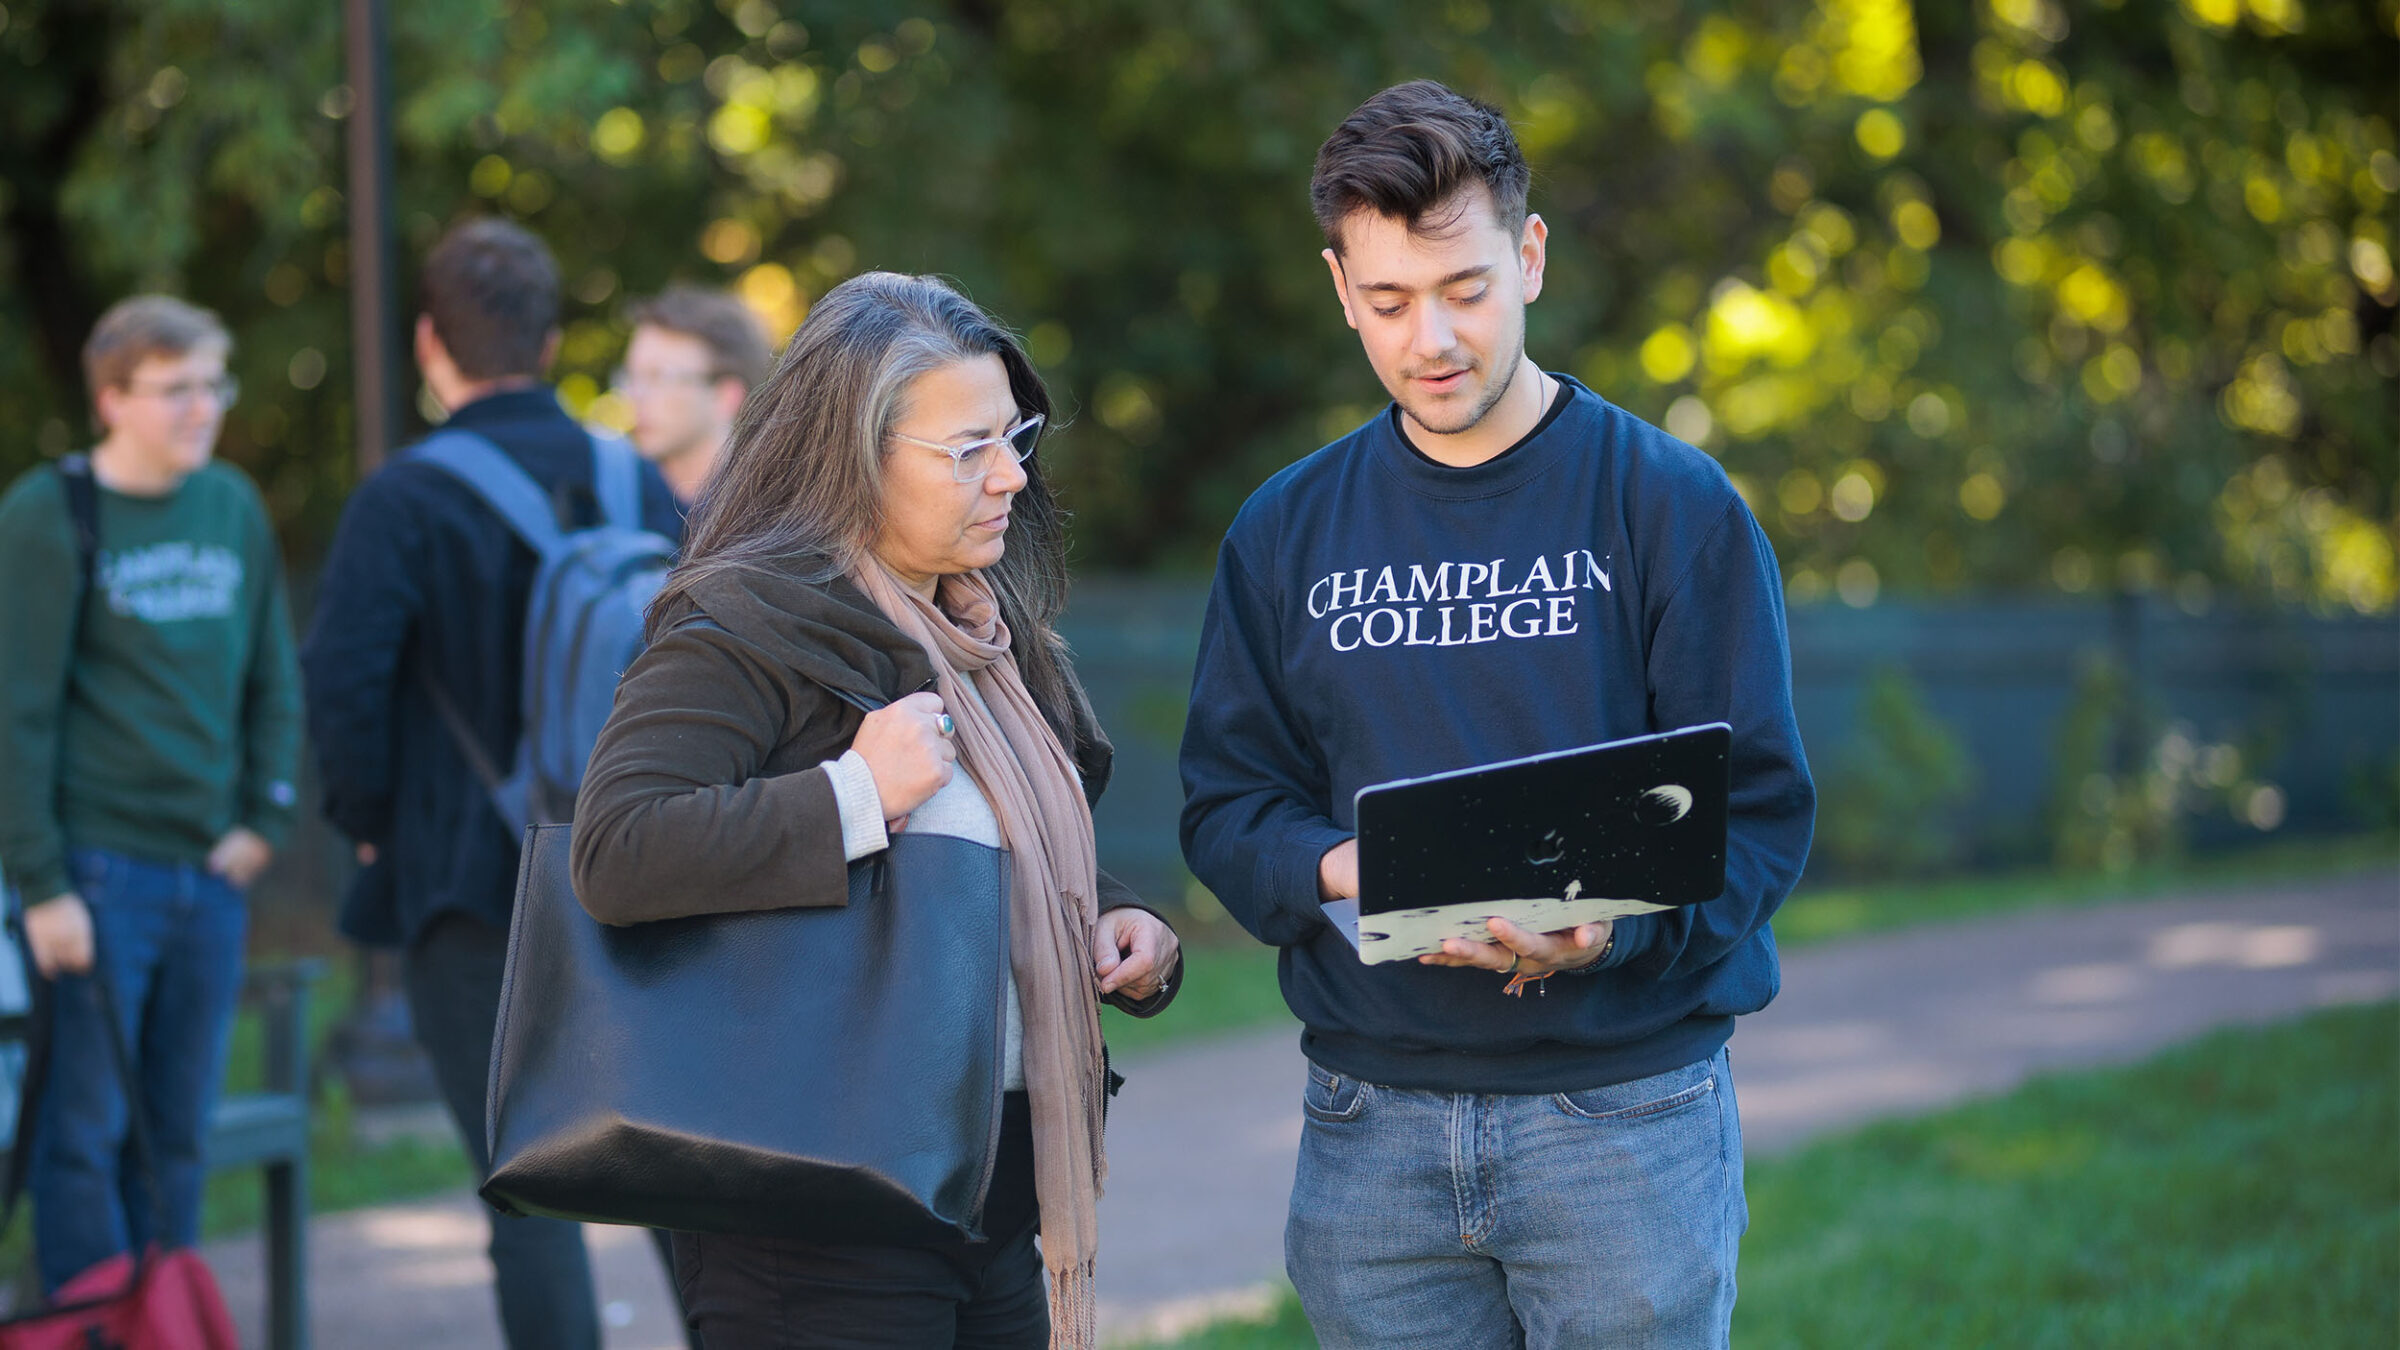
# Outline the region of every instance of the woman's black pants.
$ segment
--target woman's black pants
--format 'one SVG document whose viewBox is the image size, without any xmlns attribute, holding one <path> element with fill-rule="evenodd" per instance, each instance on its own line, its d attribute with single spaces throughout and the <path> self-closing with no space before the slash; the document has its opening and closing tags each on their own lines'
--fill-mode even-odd
<svg viewBox="0 0 2400 1350">
<path fill-rule="evenodd" d="M 1038 1230 L 1029 1107 L 1023 1091 L 1005 1094 L 999 1154 L 984 1219 L 988 1241 L 917 1246 L 823 1245 L 783 1239 L 680 1233 L 672 1235 L 675 1281 L 689 1327 L 704 1350 L 1043 1350 L 1049 1339 L 1047 1292 L 1035 1241 Z"/>
</svg>

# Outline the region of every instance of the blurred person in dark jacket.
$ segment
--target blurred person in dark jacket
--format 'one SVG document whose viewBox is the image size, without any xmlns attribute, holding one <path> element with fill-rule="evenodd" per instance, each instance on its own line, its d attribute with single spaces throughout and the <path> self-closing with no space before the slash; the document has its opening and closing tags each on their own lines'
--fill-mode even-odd
<svg viewBox="0 0 2400 1350">
<path fill-rule="evenodd" d="M 342 907 L 341 929 L 360 943 L 401 948 L 413 1024 L 478 1173 L 488 1169 L 484 1098 L 521 845 L 437 707 L 447 697 L 488 762 L 508 766 L 520 738 L 523 635 L 538 556 L 475 491 L 446 471 L 403 453 L 360 486 L 346 506 L 328 557 L 301 658 L 328 819 L 354 842 L 363 865 Z M 563 529 L 589 525 L 598 515 L 593 442 L 542 380 L 559 340 L 557 270 L 544 244 L 518 226 L 489 218 L 453 227 L 434 248 L 425 265 L 413 346 L 427 389 L 450 414 L 444 428 L 470 430 L 494 444 L 549 496 Z M 500 1316 L 511 1349 L 597 1347 L 600 1336 L 591 1271 L 578 1224 L 488 1214 Z M 640 468 L 642 522 L 670 540 L 681 534 L 677 504 L 653 467 Z"/>
</svg>

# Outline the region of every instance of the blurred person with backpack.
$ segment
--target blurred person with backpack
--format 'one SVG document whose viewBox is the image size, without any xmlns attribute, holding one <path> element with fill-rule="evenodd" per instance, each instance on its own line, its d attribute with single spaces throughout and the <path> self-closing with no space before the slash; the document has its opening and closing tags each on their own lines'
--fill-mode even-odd
<svg viewBox="0 0 2400 1350">
<path fill-rule="evenodd" d="M 0 501 L 0 819 L 0 848 L 33 965 L 55 982 L 47 1085 L 35 1109 L 27 1190 L 33 1202 L 36 1263 L 46 1293 L 119 1254 L 196 1242 L 205 1142 L 240 986 L 247 929 L 246 890 L 268 863 L 294 814 L 301 702 L 281 560 L 267 511 L 251 479 L 212 454 L 236 386 L 226 367 L 232 342 L 216 315 L 172 297 L 146 294 L 119 302 L 100 319 L 82 354 L 102 439 L 91 451 L 25 472 Z M 133 1165 L 128 1080 L 142 1104 L 153 1167 Z M 121 1081 L 107 1037 L 121 1023 L 131 1077 Z"/>
<path fill-rule="evenodd" d="M 614 385 L 634 412 L 630 438 L 642 455 L 656 464 L 681 503 L 689 509 L 721 457 L 748 392 L 765 382 L 775 359 L 764 328 L 745 304 L 727 292 L 676 284 L 631 307 L 633 329 Z"/>
<path fill-rule="evenodd" d="M 364 944 L 400 947 L 413 1023 L 478 1173 L 488 1169 L 484 1098 L 524 824 L 564 819 L 647 603 L 680 537 L 680 513 L 663 479 L 622 440 L 591 435 L 565 412 L 543 378 L 558 343 L 558 273 L 544 244 L 514 223 L 482 218 L 451 228 L 426 259 L 413 347 L 428 390 L 450 414 L 442 426 L 359 486 L 346 507 L 327 559 L 301 660 L 329 820 L 355 843 L 362 868 L 341 909 L 342 931 Z M 490 1247 L 502 1325 L 511 1348 L 598 1346 L 597 1299 L 578 1225 L 492 1214 Z"/>
</svg>

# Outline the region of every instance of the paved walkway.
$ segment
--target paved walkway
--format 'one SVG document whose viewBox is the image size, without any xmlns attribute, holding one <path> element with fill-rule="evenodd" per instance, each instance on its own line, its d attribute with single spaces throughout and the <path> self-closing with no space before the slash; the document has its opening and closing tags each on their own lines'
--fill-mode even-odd
<svg viewBox="0 0 2400 1350">
<path fill-rule="evenodd" d="M 1747 1144 L 1753 1155 L 1785 1149 L 1815 1134 L 1998 1092 L 2048 1069 L 2134 1061 L 2222 1024 L 2271 1020 L 2334 1004 L 2389 998 L 2400 992 L 2400 876 L 2387 872 L 2310 885 L 2109 907 L 2026 913 L 1805 948 L 1785 956 L 1783 993 L 1768 1011 L 1743 1020 L 1733 1048 Z M 1289 1026 L 1136 1060 L 1110 1120 L 1112 1180 L 1102 1211 L 1101 1317 L 1110 1338 L 1169 1332 L 1271 1299 L 1281 1268 L 1281 1224 L 1301 1122 L 1296 1099 L 1304 1068 Z M 446 1350 L 499 1350 L 474 1202 L 465 1196 L 317 1219 L 311 1233 L 315 1336 L 319 1350 L 439 1346 Z M 626 1230 L 590 1229 L 614 1350 L 665 1350 L 678 1345 L 668 1290 L 646 1241 Z M 251 1345 L 263 1300 L 256 1238 L 214 1244 L 208 1252 Z"/>
</svg>

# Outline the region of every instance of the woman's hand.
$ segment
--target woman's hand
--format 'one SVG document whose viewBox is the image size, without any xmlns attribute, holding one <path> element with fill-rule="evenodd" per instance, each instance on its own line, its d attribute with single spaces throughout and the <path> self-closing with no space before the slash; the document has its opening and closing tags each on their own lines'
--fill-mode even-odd
<svg viewBox="0 0 2400 1350">
<path fill-rule="evenodd" d="M 945 716 L 941 698 L 933 692 L 918 692 L 866 715 L 851 746 L 868 763 L 886 821 L 899 822 L 949 782 L 955 769 L 956 748 L 943 730 Z"/>
<path fill-rule="evenodd" d="M 1179 940 L 1173 930 L 1156 916 L 1144 910 L 1128 906 L 1109 910 L 1099 915 L 1094 932 L 1094 964 L 1102 996 L 1120 992 L 1138 1001 L 1157 995 L 1179 962 Z"/>
</svg>

